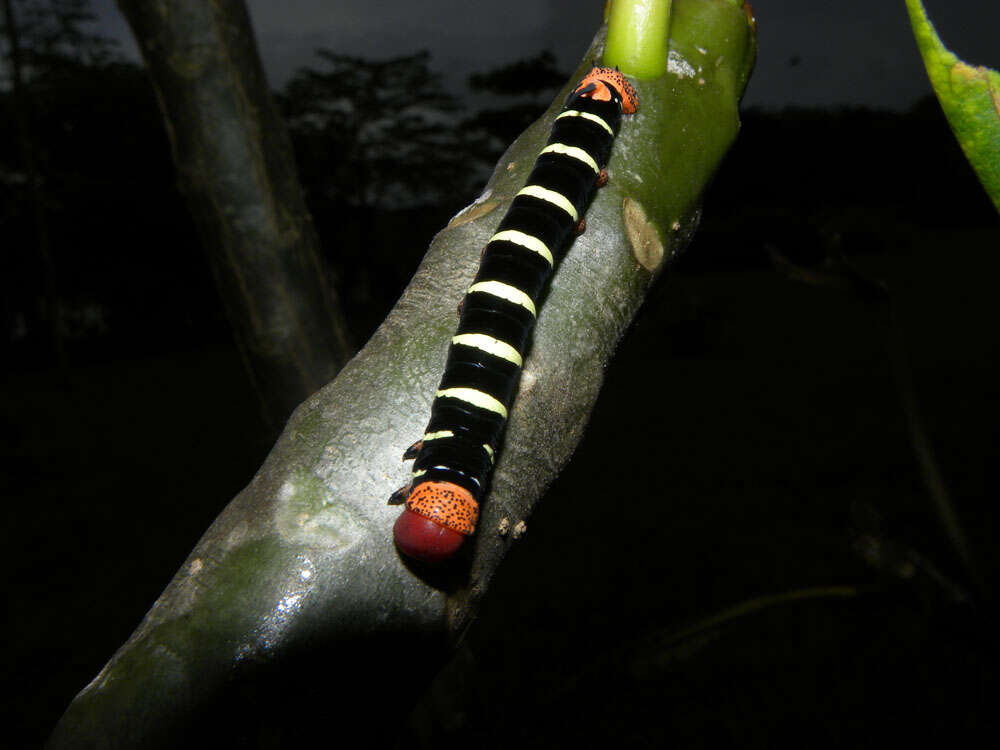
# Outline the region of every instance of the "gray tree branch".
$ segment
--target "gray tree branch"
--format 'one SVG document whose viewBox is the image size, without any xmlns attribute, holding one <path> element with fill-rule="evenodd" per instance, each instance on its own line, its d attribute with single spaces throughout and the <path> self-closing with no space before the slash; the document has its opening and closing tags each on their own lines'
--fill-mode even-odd
<svg viewBox="0 0 1000 750">
<path fill-rule="evenodd" d="M 265 418 L 278 431 L 296 405 L 329 381 L 352 354 L 347 327 L 329 285 L 319 251 L 319 243 L 303 197 L 287 132 L 267 85 L 244 0 L 156 0 L 118 0 L 137 40 L 164 116 L 180 185 L 197 225 L 247 369 L 262 402 Z"/>
</svg>

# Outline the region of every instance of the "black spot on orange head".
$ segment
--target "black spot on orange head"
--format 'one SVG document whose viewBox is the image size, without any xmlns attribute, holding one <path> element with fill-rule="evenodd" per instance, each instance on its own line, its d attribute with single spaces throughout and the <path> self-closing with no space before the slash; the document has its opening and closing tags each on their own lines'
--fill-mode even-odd
<svg viewBox="0 0 1000 750">
<path fill-rule="evenodd" d="M 622 113 L 629 114 L 636 113 L 638 106 L 638 97 L 634 88 L 617 69 L 605 67 L 594 67 L 582 80 L 573 93 L 600 101 L 621 100 Z"/>
<path fill-rule="evenodd" d="M 406 501 L 406 508 L 439 524 L 465 535 L 474 533 L 478 515 L 478 504 L 469 491 L 461 486 L 449 482 L 437 481 L 428 481 L 417 485 L 412 491 Z"/>
</svg>

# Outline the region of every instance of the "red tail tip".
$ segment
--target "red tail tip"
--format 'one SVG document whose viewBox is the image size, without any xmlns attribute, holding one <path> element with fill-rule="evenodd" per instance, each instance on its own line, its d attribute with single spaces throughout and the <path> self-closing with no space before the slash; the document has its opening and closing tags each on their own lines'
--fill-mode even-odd
<svg viewBox="0 0 1000 750">
<path fill-rule="evenodd" d="M 456 553 L 465 539 L 466 535 L 439 524 L 434 521 L 408 509 L 404 509 L 394 524 L 394 539 L 397 546 L 404 555 L 414 559 L 433 564 L 444 562 Z"/>
</svg>

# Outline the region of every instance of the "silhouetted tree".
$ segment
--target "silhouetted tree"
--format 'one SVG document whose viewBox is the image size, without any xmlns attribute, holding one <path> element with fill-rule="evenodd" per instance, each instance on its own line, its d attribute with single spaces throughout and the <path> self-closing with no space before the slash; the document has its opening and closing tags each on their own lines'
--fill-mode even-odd
<svg viewBox="0 0 1000 750">
<path fill-rule="evenodd" d="M 55 75 L 64 67 L 73 68 L 79 66 L 98 67 L 118 60 L 117 42 L 86 28 L 98 18 L 91 8 L 91 0 L 3 0 L 4 14 L 0 21 L 5 68 L 0 79 L 6 86 L 11 86 L 14 73 L 11 61 L 12 34 L 17 34 L 19 47 L 20 81 L 24 85 Z"/>
<path fill-rule="evenodd" d="M 496 94 L 508 95 L 540 94 L 564 86 L 567 73 L 556 68 L 554 55 L 549 50 L 543 50 L 533 57 L 520 60 L 484 73 L 475 73 L 470 76 L 469 83 L 473 90 L 485 91 Z"/>
<path fill-rule="evenodd" d="M 381 61 L 371 61 L 322 49 L 315 52 L 323 62 L 323 69 L 300 69 L 286 87 L 281 98 L 289 126 L 301 150 L 312 158 L 302 161 L 305 182 L 314 191 L 357 207 L 378 208 L 445 202 L 457 195 L 466 195 L 478 176 L 469 163 L 470 156 L 477 157 L 475 137 L 458 127 L 454 116 L 461 110 L 458 99 L 444 90 L 439 75 L 429 70 L 429 52 Z"/>
<path fill-rule="evenodd" d="M 491 106 L 483 109 L 463 123 L 463 128 L 486 133 L 493 151 L 493 158 L 523 130 L 542 114 L 554 91 L 564 84 L 569 73 L 556 69 L 554 54 L 548 51 L 542 51 L 535 56 L 483 73 L 477 73 L 469 76 L 469 86 L 476 92 L 488 93 L 496 98 L 520 97 L 521 101 L 510 102 L 505 106 Z"/>
<path fill-rule="evenodd" d="M 141 68 L 124 62 L 93 66 L 64 66 L 58 75 L 35 81 L 29 88 L 33 109 L 30 132 L 34 143 L 45 219 L 43 227 L 58 280 L 59 325 L 70 359 L 98 352 L 105 344 L 125 353 L 162 345 L 165 337 L 204 340 L 207 330 L 218 336 L 219 325 L 203 316 L 217 316 L 214 291 L 200 255 L 190 252 L 197 239 L 173 183 L 173 172 L 153 93 Z M 8 177 L 1 180 L 3 245 L 11 251 L 1 253 L 5 282 L 17 281 L 4 296 L 9 337 L 5 344 L 27 361 L 42 341 L 37 301 L 42 297 L 43 281 L 37 253 L 32 252 L 37 234 L 28 182 L 23 176 L 21 153 L 13 133 L 12 96 L 0 94 L 0 171 Z"/>
<path fill-rule="evenodd" d="M 461 109 L 459 100 L 443 88 L 440 75 L 431 71 L 427 52 L 378 62 L 318 49 L 319 69 L 301 68 L 279 97 L 289 124 L 309 205 L 325 243 L 337 249 L 326 256 L 352 315 L 352 325 L 364 333 L 375 329 L 412 275 L 431 237 L 448 217 L 469 199 L 488 174 L 483 134 L 464 128 L 457 116 Z"/>
<path fill-rule="evenodd" d="M 40 279 L 38 286 L 28 285 L 29 290 L 40 289 L 40 304 L 33 304 L 32 295 L 12 286 L 7 290 L 4 317 L 8 338 L 25 337 L 36 327 L 45 328 L 56 361 L 63 365 L 66 359 L 65 344 L 67 322 L 61 304 L 57 268 L 52 249 L 44 157 L 35 135 L 38 90 L 59 85 L 58 81 L 83 66 L 92 66 L 110 62 L 115 42 L 83 30 L 82 25 L 94 19 L 89 0 L 3 0 L 3 15 L 0 19 L 0 39 L 3 45 L 2 85 L 8 94 L 6 108 L 12 121 L 17 152 L 4 171 L 4 193 L 10 191 L 13 206 L 21 205 L 30 218 L 33 237 L 20 244 L 21 268 L 32 268 L 32 275 Z M 29 261 L 24 250 L 29 244 L 35 248 L 36 262 Z M 6 270 L 11 271 L 16 262 L 12 257 Z M 5 278 L 15 278 L 11 272 Z"/>
</svg>

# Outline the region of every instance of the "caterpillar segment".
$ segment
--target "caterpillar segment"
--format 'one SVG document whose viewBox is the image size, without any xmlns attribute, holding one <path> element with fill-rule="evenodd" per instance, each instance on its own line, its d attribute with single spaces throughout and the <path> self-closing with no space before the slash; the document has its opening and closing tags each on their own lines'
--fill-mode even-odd
<svg viewBox="0 0 1000 750">
<path fill-rule="evenodd" d="M 395 493 L 389 502 L 405 506 L 394 527 L 395 544 L 404 555 L 430 564 L 450 559 L 475 530 L 481 500 L 485 494 L 545 287 L 572 238 L 585 229 L 584 212 L 598 187 L 608 181 L 605 167 L 622 114 L 635 113 L 638 103 L 635 90 L 617 69 L 595 67 L 585 76 L 569 96 L 523 188 L 515 196 L 505 216 L 483 250 L 477 274 L 459 306 L 459 326 L 451 341 L 444 373 L 432 405 L 430 421 L 423 437 L 407 450 L 403 460 L 414 459 L 411 483 Z"/>
</svg>

